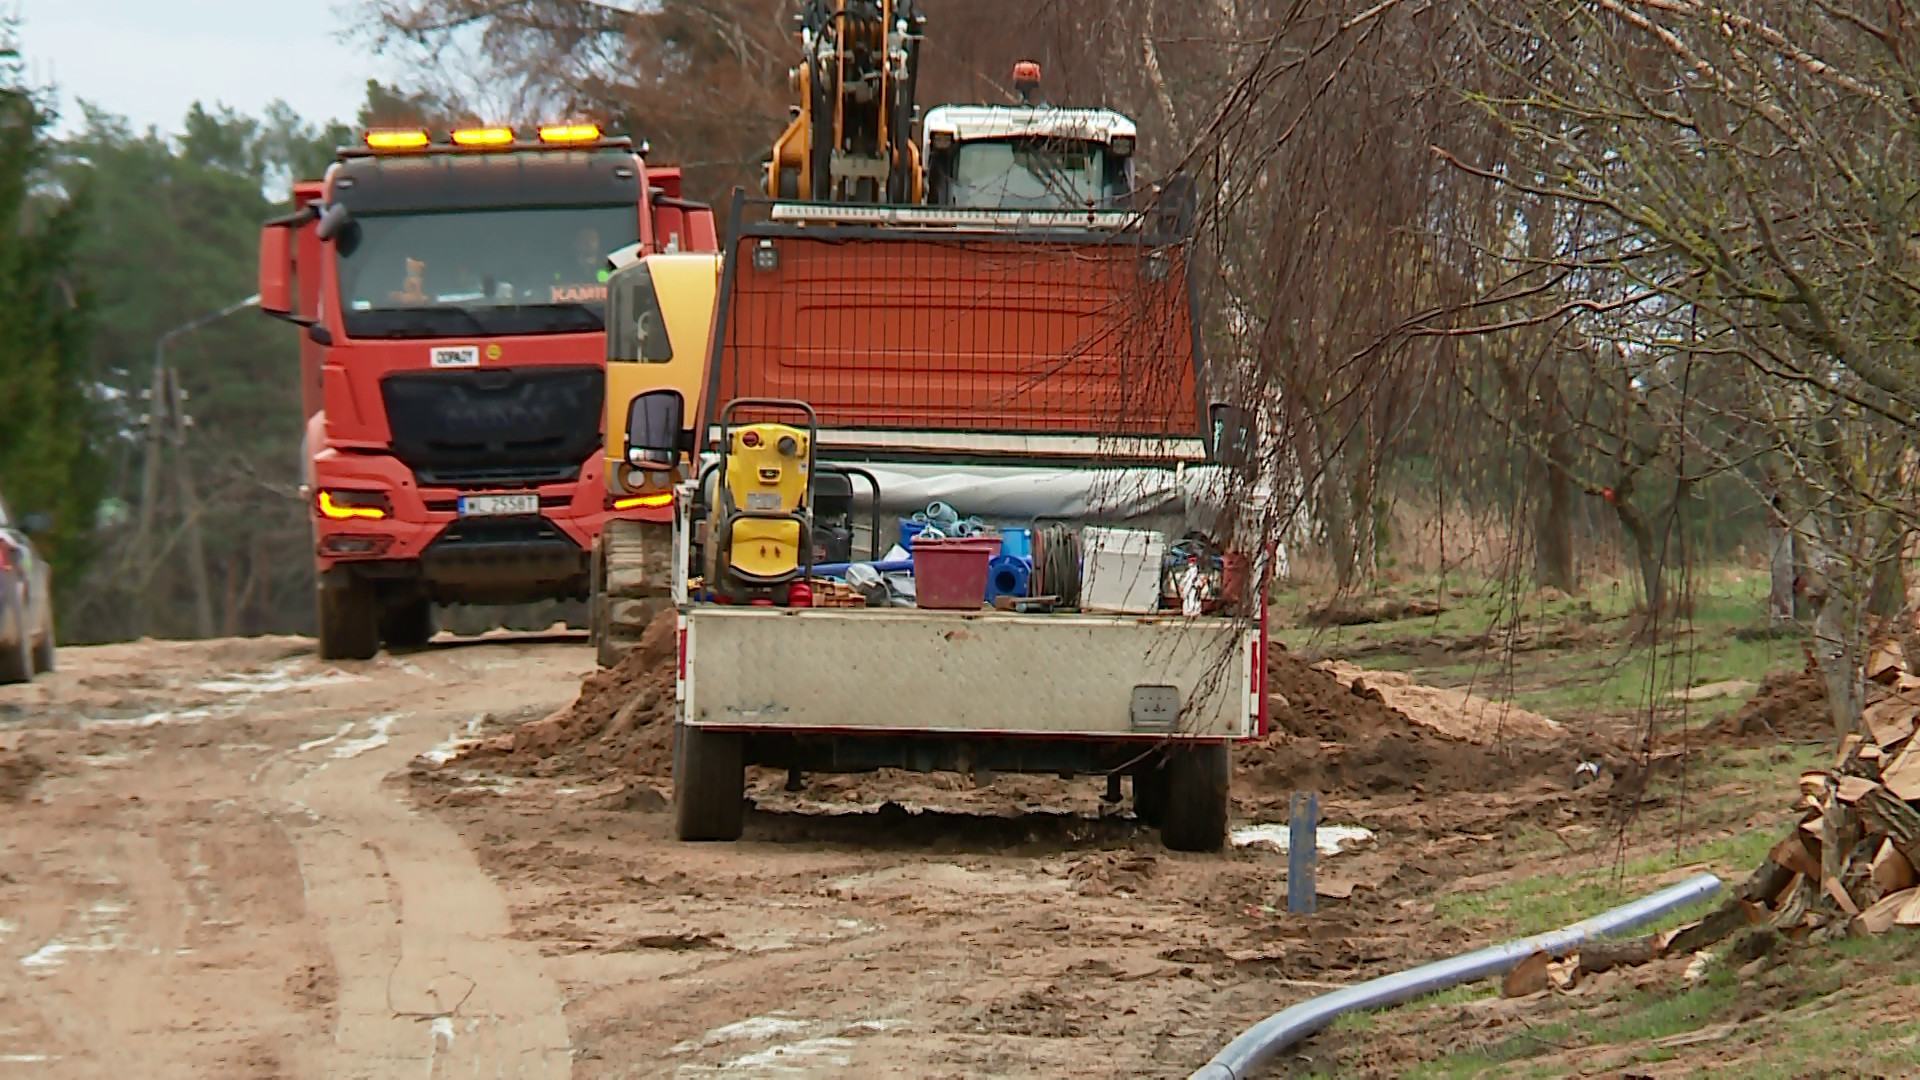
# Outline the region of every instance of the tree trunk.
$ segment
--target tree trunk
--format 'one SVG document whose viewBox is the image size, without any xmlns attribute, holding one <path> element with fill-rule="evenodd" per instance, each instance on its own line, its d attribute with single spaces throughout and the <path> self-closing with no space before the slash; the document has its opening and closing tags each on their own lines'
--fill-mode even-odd
<svg viewBox="0 0 1920 1080">
<path fill-rule="evenodd" d="M 1542 456 L 1534 470 L 1541 495 L 1534 507 L 1535 575 L 1538 586 L 1555 588 L 1570 594 L 1578 586 L 1573 556 L 1572 525 L 1575 513 L 1575 488 L 1571 474 L 1573 447 L 1561 415 L 1557 382 L 1550 375 L 1543 378 L 1539 396 L 1545 407 L 1542 419 L 1546 430 Z"/>
<path fill-rule="evenodd" d="M 1837 739 L 1842 739 L 1858 727 L 1861 709 L 1861 691 L 1856 643 L 1854 610 L 1858 605 L 1852 593 L 1839 578 L 1843 565 L 1822 541 L 1808 537 L 1810 575 L 1809 604 L 1814 608 L 1813 627 L 1813 647 L 1815 659 L 1824 681 Z"/>
<path fill-rule="evenodd" d="M 1898 615 L 1906 605 L 1906 585 L 1903 556 L 1907 547 L 1910 535 L 1892 514 L 1886 514 L 1880 530 L 1880 539 L 1875 548 L 1871 590 L 1869 594 L 1868 613 L 1881 618 L 1891 618 Z"/>
<path fill-rule="evenodd" d="M 1577 586 L 1572 540 L 1572 521 L 1574 513 L 1574 488 L 1568 470 L 1550 459 L 1538 470 L 1545 494 L 1534 505 L 1535 574 L 1538 586 L 1555 588 L 1570 594 Z"/>
</svg>

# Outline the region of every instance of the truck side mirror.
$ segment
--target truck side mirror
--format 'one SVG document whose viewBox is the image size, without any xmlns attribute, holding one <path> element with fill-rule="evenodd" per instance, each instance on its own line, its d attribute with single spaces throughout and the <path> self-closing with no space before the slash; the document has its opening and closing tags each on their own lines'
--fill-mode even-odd
<svg viewBox="0 0 1920 1080">
<path fill-rule="evenodd" d="M 684 403 L 681 393 L 673 390 L 656 390 L 638 396 L 630 403 L 627 422 L 626 461 L 639 468 L 654 471 L 669 471 L 678 465 L 682 441 Z"/>
<path fill-rule="evenodd" d="M 321 241 L 331 240 L 343 235 L 353 220 L 351 213 L 343 203 L 336 202 L 328 206 L 321 215 L 316 234 Z"/>
<path fill-rule="evenodd" d="M 53 526 L 51 516 L 44 512 L 26 512 L 20 518 L 20 532 L 30 536 L 36 536 L 51 533 Z"/>
<path fill-rule="evenodd" d="M 311 203 L 291 213 L 264 223 L 259 236 L 258 277 L 258 307 L 268 315 L 299 324 L 310 324 L 313 320 L 296 310 L 294 255 L 300 231 L 320 214 Z"/>
<path fill-rule="evenodd" d="M 1254 432 L 1247 411 L 1239 407 L 1216 402 L 1209 407 L 1209 423 L 1211 431 L 1211 451 L 1216 462 L 1231 467 L 1243 466 L 1252 456 L 1254 449 Z"/>
</svg>

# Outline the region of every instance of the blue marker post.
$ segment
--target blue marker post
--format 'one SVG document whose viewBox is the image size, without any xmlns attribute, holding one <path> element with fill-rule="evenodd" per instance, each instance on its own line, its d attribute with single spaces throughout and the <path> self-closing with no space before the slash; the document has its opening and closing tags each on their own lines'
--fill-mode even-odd
<svg viewBox="0 0 1920 1080">
<path fill-rule="evenodd" d="M 1313 914 L 1316 910 L 1316 889 L 1318 802 L 1317 792 L 1293 792 L 1290 804 L 1290 824 L 1288 878 L 1288 910 L 1295 914 Z"/>
</svg>

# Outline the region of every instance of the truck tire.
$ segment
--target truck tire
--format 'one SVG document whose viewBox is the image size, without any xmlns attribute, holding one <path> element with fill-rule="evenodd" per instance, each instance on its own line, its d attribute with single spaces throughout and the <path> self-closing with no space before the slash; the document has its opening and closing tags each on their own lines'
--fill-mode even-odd
<svg viewBox="0 0 1920 1080">
<path fill-rule="evenodd" d="M 1150 827 L 1159 827 L 1164 819 L 1167 800 L 1168 773 L 1162 761 L 1156 758 L 1140 765 L 1134 773 L 1132 783 L 1134 814 L 1139 822 Z"/>
<path fill-rule="evenodd" d="M 403 603 L 387 611 L 380 621 L 380 637 L 390 647 L 410 648 L 424 645 L 435 633 L 432 602 L 424 598 L 418 598 Z"/>
<path fill-rule="evenodd" d="M 1220 850 L 1226 841 L 1230 801 L 1231 749 L 1226 742 L 1173 747 L 1168 751 L 1166 766 L 1166 802 L 1160 827 L 1163 842 L 1168 848 L 1180 851 L 1207 852 Z"/>
<path fill-rule="evenodd" d="M 676 725 L 673 768 L 673 795 L 676 837 L 683 841 L 734 841 L 742 835 L 744 820 L 744 766 L 741 736 L 733 732 L 721 732 L 680 724 Z"/>
<path fill-rule="evenodd" d="M 25 598 L 21 593 L 16 606 L 15 627 L 15 640 L 11 643 L 0 643 L 0 684 L 16 683 L 29 681 L 33 676 L 32 631 L 27 624 L 27 616 Z"/>
<path fill-rule="evenodd" d="M 379 624 L 377 598 L 371 583 L 349 578 L 336 584 L 321 583 L 318 587 L 319 658 L 323 660 L 362 660 L 372 658 L 379 650 Z"/>
<path fill-rule="evenodd" d="M 52 673 L 56 667 L 56 640 L 54 619 L 49 601 L 49 610 L 40 640 L 35 644 L 32 655 L 32 668 L 35 673 Z"/>
<path fill-rule="evenodd" d="M 617 519 L 607 522 L 600 539 L 603 565 L 593 600 L 597 629 L 596 654 L 601 667 L 614 667 L 640 639 L 653 617 L 671 603 L 672 525 Z"/>
</svg>

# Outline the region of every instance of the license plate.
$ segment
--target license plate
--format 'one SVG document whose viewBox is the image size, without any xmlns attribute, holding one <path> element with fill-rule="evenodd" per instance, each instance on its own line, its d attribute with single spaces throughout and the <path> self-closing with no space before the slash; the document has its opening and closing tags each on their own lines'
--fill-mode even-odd
<svg viewBox="0 0 1920 1080">
<path fill-rule="evenodd" d="M 780 510 L 782 503 L 781 496 L 777 493 L 747 493 L 747 509 L 754 511 L 771 511 Z"/>
<path fill-rule="evenodd" d="M 460 516 L 496 516 L 537 514 L 539 510 L 539 497 L 533 494 L 508 494 L 504 495 L 472 495 L 459 497 L 458 512 Z"/>
</svg>

